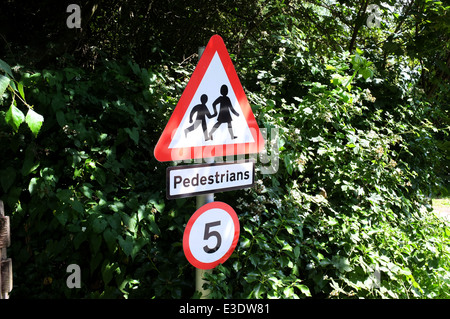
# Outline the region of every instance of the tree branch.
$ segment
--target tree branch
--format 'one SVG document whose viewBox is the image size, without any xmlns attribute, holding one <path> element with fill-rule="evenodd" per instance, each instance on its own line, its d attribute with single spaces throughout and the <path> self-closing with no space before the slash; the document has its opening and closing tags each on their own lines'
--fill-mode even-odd
<svg viewBox="0 0 450 319">
<path fill-rule="evenodd" d="M 360 21 L 362 17 L 365 13 L 366 12 L 369 1 L 370 0 L 365 0 L 359 10 L 357 14 L 357 16 L 355 20 L 355 25 L 353 31 L 351 40 L 349 46 L 348 51 L 351 52 L 352 52 L 356 41 L 357 34 L 359 30 L 363 24 Z"/>
</svg>

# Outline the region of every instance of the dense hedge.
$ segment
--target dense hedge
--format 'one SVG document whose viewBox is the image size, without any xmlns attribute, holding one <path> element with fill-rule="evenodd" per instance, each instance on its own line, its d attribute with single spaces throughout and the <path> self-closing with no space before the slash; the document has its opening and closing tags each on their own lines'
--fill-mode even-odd
<svg viewBox="0 0 450 319">
<path fill-rule="evenodd" d="M 424 186 L 429 184 L 432 170 L 425 154 L 433 151 L 427 127 L 422 125 L 423 107 L 397 98 L 395 109 L 387 109 L 382 91 L 377 95 L 368 88 L 362 90 L 370 63 L 358 55 L 320 66 L 323 82 L 303 82 L 307 93 L 288 104 L 273 88 L 271 71 L 259 70 L 257 75 L 260 91 L 248 93 L 261 127 L 278 130 L 279 140 L 267 149 L 280 157 L 271 156 L 276 174 L 259 174 L 256 189 L 216 195 L 237 208 L 242 228 L 240 241 L 235 253 L 208 277 L 214 297 L 254 298 L 269 297 L 342 296 L 387 297 L 448 297 L 448 250 L 449 229 L 425 213 Z M 120 297 L 190 297 L 194 295 L 192 269 L 183 256 L 181 242 L 184 225 L 195 209 L 193 198 L 166 202 L 163 182 L 166 164 L 157 163 L 152 154 L 154 146 L 176 100 L 186 83 L 188 72 L 172 64 L 153 69 L 141 68 L 130 60 L 120 62 L 105 61 L 92 73 L 72 67 L 56 71 L 47 70 L 22 75 L 29 103 L 37 105 L 46 120 L 37 138 L 23 125 L 17 134 L 2 134 L 2 161 L 10 165 L 2 170 L 13 172 L 6 183 L 2 173 L 2 186 L 7 195 L 3 197 L 10 211 L 14 208 L 12 223 L 15 243 L 10 250 L 15 262 L 16 284 L 12 297 Z M 79 264 L 82 270 L 82 289 L 68 289 L 65 282 L 67 265 Z M 354 74 L 346 74 L 347 62 L 351 62 Z M 375 270 L 381 271 L 381 282 L 376 281 Z M 290 59 L 288 46 L 285 58 Z"/>
</svg>

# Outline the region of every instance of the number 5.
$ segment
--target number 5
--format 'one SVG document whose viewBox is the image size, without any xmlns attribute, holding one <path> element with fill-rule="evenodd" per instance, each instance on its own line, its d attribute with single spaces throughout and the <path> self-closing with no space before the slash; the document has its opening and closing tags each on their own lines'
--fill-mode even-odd
<svg viewBox="0 0 450 319">
<path fill-rule="evenodd" d="M 215 231 L 210 231 L 210 228 L 217 226 L 218 226 L 222 223 L 219 221 L 215 221 L 217 222 L 206 223 L 205 225 L 204 240 L 207 240 L 212 236 L 216 237 L 217 241 L 216 246 L 213 248 L 209 248 L 206 244 L 203 248 L 206 253 L 210 254 L 215 252 L 220 248 L 221 242 L 221 236 L 219 232 Z"/>
</svg>

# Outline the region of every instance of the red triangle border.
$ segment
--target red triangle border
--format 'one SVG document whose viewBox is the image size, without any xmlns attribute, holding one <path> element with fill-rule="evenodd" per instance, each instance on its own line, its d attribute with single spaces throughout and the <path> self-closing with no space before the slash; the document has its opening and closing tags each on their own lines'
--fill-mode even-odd
<svg viewBox="0 0 450 319">
<path fill-rule="evenodd" d="M 214 35 L 208 43 L 190 79 L 177 104 L 154 150 L 154 155 L 157 160 L 161 162 L 193 159 L 202 158 L 209 158 L 219 156 L 224 156 L 248 154 L 261 152 L 264 147 L 264 140 L 261 133 L 235 69 L 222 38 L 218 35 Z M 239 104 L 241 107 L 254 141 L 253 143 L 241 143 L 222 145 L 218 145 L 178 148 L 168 149 L 174 134 L 183 118 L 216 52 L 217 52 Z"/>
</svg>

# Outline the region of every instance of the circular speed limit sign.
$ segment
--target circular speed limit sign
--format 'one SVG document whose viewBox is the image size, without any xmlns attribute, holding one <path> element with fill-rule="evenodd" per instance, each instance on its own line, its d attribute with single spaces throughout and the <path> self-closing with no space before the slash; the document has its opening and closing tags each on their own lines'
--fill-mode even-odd
<svg viewBox="0 0 450 319">
<path fill-rule="evenodd" d="M 183 241 L 183 249 L 186 257 L 193 266 L 200 269 L 211 269 L 226 261 L 233 252 L 239 239 L 240 229 L 238 218 L 232 207 L 222 202 L 212 202 L 202 206 L 193 214 L 188 222 L 184 232 Z"/>
</svg>

